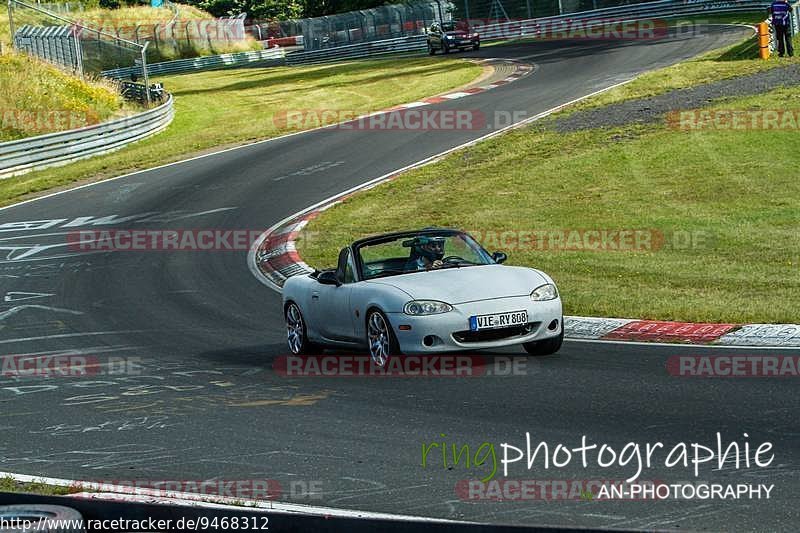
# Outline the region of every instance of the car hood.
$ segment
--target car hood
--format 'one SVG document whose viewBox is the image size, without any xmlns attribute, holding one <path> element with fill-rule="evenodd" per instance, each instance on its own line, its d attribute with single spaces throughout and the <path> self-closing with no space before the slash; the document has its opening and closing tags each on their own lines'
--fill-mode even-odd
<svg viewBox="0 0 800 533">
<path fill-rule="evenodd" d="M 540 272 L 530 268 L 499 265 L 476 266 L 425 271 L 382 278 L 370 282 L 392 286 L 406 293 L 413 299 L 427 299 L 443 301 L 452 304 L 456 304 L 479 300 L 529 295 L 536 287 L 549 282 Z"/>
<path fill-rule="evenodd" d="M 461 31 L 449 31 L 444 33 L 447 35 L 452 36 L 458 38 L 467 38 L 470 36 L 469 32 Z"/>
</svg>

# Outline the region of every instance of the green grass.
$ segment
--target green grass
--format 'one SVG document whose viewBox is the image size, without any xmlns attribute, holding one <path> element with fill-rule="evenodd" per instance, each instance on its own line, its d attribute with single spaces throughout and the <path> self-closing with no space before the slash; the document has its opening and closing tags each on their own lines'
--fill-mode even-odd
<svg viewBox="0 0 800 533">
<path fill-rule="evenodd" d="M 276 113 L 299 109 L 345 110 L 359 113 L 378 110 L 442 92 L 468 83 L 482 72 L 481 66 L 455 59 L 443 60 L 423 57 L 412 59 L 386 59 L 307 67 L 254 68 L 205 72 L 164 78 L 165 86 L 176 98 L 176 116 L 172 125 L 164 132 L 112 154 L 57 168 L 44 170 L 0 181 L 0 203 L 7 204 L 20 200 L 27 195 L 84 180 L 95 180 L 184 158 L 202 151 L 276 136 L 291 131 L 272 120 Z"/>
<path fill-rule="evenodd" d="M 54 67 L 23 54 L 7 53 L 0 56 L 0 142 L 80 127 L 117 117 L 128 113 L 130 109 L 110 84 L 103 82 L 85 82 L 73 77 Z"/>
<path fill-rule="evenodd" d="M 75 487 L 54 486 L 41 482 L 19 482 L 10 477 L 2 477 L 0 480 L 0 492 L 11 493 L 21 493 L 34 494 L 48 496 L 59 496 L 76 493 L 77 491 Z"/>
<path fill-rule="evenodd" d="M 778 58 L 776 54 L 767 60 L 758 59 L 757 41 L 753 38 L 719 50 L 712 51 L 679 64 L 643 74 L 632 81 L 579 104 L 571 108 L 572 112 L 583 109 L 602 106 L 622 101 L 664 94 L 669 91 L 754 73 L 790 64 L 800 64 L 800 56 L 789 58 Z M 800 36 L 794 40 L 795 47 L 800 46 Z"/>
<path fill-rule="evenodd" d="M 558 134 L 540 124 L 513 132 L 460 151 L 438 162 L 407 173 L 396 180 L 357 195 L 312 220 L 298 244 L 304 261 L 318 267 L 334 265 L 338 247 L 356 237 L 386 231 L 434 225 L 457 227 L 477 232 L 588 229 L 640 229 L 664 235 L 665 245 L 646 251 L 542 251 L 525 245 L 509 248 L 509 263 L 538 267 L 551 274 L 560 286 L 567 314 L 717 322 L 800 322 L 800 220 L 796 212 L 800 201 L 800 182 L 797 177 L 800 155 L 796 145 L 797 131 L 678 131 L 665 127 L 632 127 Z M 800 109 L 796 87 L 727 103 L 718 107 L 747 109 Z M 694 244 L 684 243 L 684 236 L 695 236 Z"/>
</svg>

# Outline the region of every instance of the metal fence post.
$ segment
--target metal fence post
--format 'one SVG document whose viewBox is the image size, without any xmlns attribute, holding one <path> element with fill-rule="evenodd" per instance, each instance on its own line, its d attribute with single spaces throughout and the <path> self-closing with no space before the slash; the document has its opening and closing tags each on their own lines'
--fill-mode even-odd
<svg viewBox="0 0 800 533">
<path fill-rule="evenodd" d="M 75 46 L 76 64 L 79 75 L 81 79 L 84 79 L 84 71 L 83 62 L 82 51 L 80 43 L 80 34 L 76 26 L 73 26 L 73 30 L 72 34 Z"/>
<path fill-rule="evenodd" d="M 142 68 L 145 87 L 145 97 L 148 108 L 151 102 L 150 93 L 150 87 L 148 74 L 147 69 L 146 51 L 150 41 L 146 41 L 141 51 Z"/>
<path fill-rule="evenodd" d="M 14 39 L 15 29 L 13 17 L 13 0 L 8 0 L 7 5 L 9 21 L 9 26 L 11 41 L 11 45 L 14 49 Z"/>
</svg>

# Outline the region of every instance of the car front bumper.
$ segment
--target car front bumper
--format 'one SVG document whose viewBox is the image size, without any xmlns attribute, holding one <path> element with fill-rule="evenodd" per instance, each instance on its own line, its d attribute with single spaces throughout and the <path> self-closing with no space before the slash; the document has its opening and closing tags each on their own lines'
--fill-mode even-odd
<svg viewBox="0 0 800 533">
<path fill-rule="evenodd" d="M 388 317 L 402 353 L 408 354 L 435 353 L 441 352 L 467 351 L 515 345 L 555 337 L 562 333 L 562 306 L 560 298 L 541 302 L 532 301 L 528 295 L 457 304 L 451 312 L 425 316 L 412 316 L 401 313 L 390 313 Z M 478 333 L 470 332 L 469 320 L 471 316 L 517 311 L 526 310 L 528 314 L 528 324 L 524 327 L 512 327 L 499 330 L 484 330 Z M 555 320 L 556 327 L 550 328 Z"/>
<path fill-rule="evenodd" d="M 479 39 L 453 39 L 448 41 L 448 45 L 453 48 L 458 47 L 469 47 L 481 44 L 480 43 Z"/>
</svg>

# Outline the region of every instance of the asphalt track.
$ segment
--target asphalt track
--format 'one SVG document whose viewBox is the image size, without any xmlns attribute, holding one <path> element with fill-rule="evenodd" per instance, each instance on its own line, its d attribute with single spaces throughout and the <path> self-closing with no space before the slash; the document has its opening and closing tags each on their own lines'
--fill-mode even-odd
<svg viewBox="0 0 800 533">
<path fill-rule="evenodd" d="M 792 530 L 799 520 L 795 495 L 800 488 L 796 385 L 789 379 L 702 380 L 670 377 L 664 368 L 668 356 L 738 352 L 730 349 L 567 342 L 558 356 L 529 360 L 522 375 L 458 379 L 283 378 L 271 371 L 275 358 L 286 354 L 279 296 L 258 282 L 247 268 L 245 252 L 81 253 L 63 247 L 66 231 L 88 228 L 192 228 L 261 229 L 321 199 L 487 133 L 483 131 L 353 131 L 319 130 L 139 173 L 2 210 L 0 223 L 66 219 L 41 230 L 2 228 L 0 340 L 4 354 L 67 353 L 141 358 L 142 372 L 86 378 L 3 378 L 0 382 L 0 470 L 73 479 L 122 480 L 276 479 L 287 489 L 292 481 L 319 482 L 321 492 L 311 499 L 283 496 L 297 503 L 488 522 L 683 529 Z M 726 440 L 772 441 L 776 456 L 769 469 L 703 469 L 698 480 L 776 484 L 770 500 L 715 501 L 463 502 L 453 490 L 458 480 L 483 476 L 486 471 L 421 466 L 421 444 L 440 440 L 477 447 L 482 442 L 524 444 L 525 430 L 537 441 L 577 445 L 581 436 L 620 448 L 625 442 L 699 442 L 713 445 L 718 430 Z M 742 28 L 712 27 L 698 35 L 625 43 L 530 43 L 486 48 L 474 56 L 514 58 L 538 64 L 536 73 L 504 87 L 444 104 L 439 108 L 539 112 L 633 76 L 742 38 Z M 512 469 L 512 477 L 527 479 L 619 479 L 630 475 L 630 469 L 587 467 L 574 460 L 568 467 L 551 471 Z M 643 473 L 641 478 L 671 482 L 694 479 L 689 470 L 659 466 Z M 332 165 L 327 170 L 275 180 L 324 162 Z M 140 216 L 116 224 L 77 217 Z"/>
</svg>

